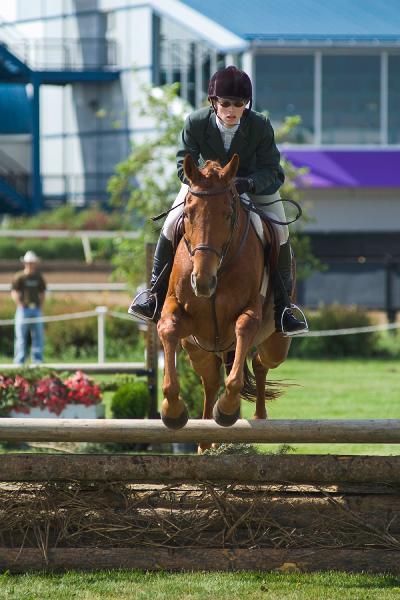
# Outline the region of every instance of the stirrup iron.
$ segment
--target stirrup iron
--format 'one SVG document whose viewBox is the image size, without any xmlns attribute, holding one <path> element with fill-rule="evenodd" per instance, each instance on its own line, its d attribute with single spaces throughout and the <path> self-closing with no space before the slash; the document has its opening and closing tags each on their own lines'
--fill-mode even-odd
<svg viewBox="0 0 400 600">
<path fill-rule="evenodd" d="M 282 312 L 281 319 L 281 330 L 282 334 L 286 337 L 293 337 L 297 335 L 308 333 L 309 329 L 308 322 L 306 317 L 304 313 L 300 307 L 293 303 L 291 303 L 290 306 L 286 306 Z M 293 332 L 288 332 L 284 330 L 283 323 L 284 316 L 288 310 L 294 310 L 298 311 L 301 315 L 304 321 L 305 325 L 303 328 Z"/>
<path fill-rule="evenodd" d="M 144 322 L 154 322 L 153 319 L 157 313 L 158 307 L 158 301 L 157 294 L 151 290 L 154 288 L 147 288 L 147 289 L 140 291 L 133 299 L 130 306 L 127 311 L 129 315 Z M 142 314 L 138 313 L 132 308 L 140 297 L 145 295 L 147 293 L 147 300 L 151 297 L 155 298 L 155 309 L 151 317 L 147 317 Z"/>
</svg>

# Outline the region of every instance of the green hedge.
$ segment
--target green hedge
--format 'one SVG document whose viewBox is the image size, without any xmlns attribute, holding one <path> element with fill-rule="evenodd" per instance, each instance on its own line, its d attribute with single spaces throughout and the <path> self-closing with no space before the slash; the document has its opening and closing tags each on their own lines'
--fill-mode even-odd
<svg viewBox="0 0 400 600">
<path fill-rule="evenodd" d="M 34 216 L 26 217 L 28 216 L 9 218 L 7 221 L 7 229 L 60 229 L 83 230 L 111 230 L 126 229 L 130 226 L 126 221 L 126 215 L 116 210 L 112 211 L 105 211 L 98 205 L 94 205 L 86 209 L 79 209 L 66 204 L 57 208 L 46 211 L 42 211 Z"/>
<path fill-rule="evenodd" d="M 361 334 L 320 337 L 314 337 L 294 338 L 290 350 L 290 357 L 311 358 L 331 358 L 379 356 L 379 348 L 380 334 L 375 332 Z M 314 314 L 309 314 L 308 319 L 311 331 L 371 326 L 375 323 L 365 310 L 356 306 L 344 306 L 333 304 L 322 308 Z"/>
<path fill-rule="evenodd" d="M 84 261 L 85 257 L 81 240 L 78 238 L 70 238 L 28 239 L 0 238 L 0 256 L 2 260 L 17 260 L 29 250 L 33 250 L 41 259 L 48 260 L 65 260 L 63 259 Z M 93 239 L 89 241 L 94 258 L 108 260 L 112 258 L 114 251 L 113 239 Z"/>
</svg>

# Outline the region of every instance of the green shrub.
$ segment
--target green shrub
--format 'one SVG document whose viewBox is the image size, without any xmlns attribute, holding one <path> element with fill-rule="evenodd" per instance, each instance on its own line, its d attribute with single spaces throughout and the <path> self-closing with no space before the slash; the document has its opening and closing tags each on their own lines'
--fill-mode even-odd
<svg viewBox="0 0 400 600">
<path fill-rule="evenodd" d="M 304 358 L 337 358 L 351 356 L 357 357 L 375 355 L 379 336 L 375 331 L 361 334 L 318 337 L 308 337 L 294 339 L 290 350 L 290 356 Z M 309 319 L 310 331 L 337 329 L 345 328 L 362 327 L 373 325 L 371 318 L 365 310 L 356 306 L 344 306 L 333 304 L 322 308 L 314 315 L 310 315 Z"/>
<path fill-rule="evenodd" d="M 201 381 L 191 365 L 187 353 L 184 351 L 180 351 L 178 355 L 177 365 L 180 387 L 180 394 L 188 409 L 191 418 L 201 418 L 203 411 L 204 396 L 203 387 Z"/>
<path fill-rule="evenodd" d="M 400 330 L 394 331 L 385 331 L 380 333 L 378 338 L 377 343 L 374 349 L 374 356 L 381 358 L 387 358 L 400 359 Z"/>
<path fill-rule="evenodd" d="M 20 240 L 11 238 L 0 238 L 0 255 L 2 259 L 17 260 L 24 255 L 27 250 L 32 250 L 43 260 L 73 260 L 84 261 L 85 259 L 82 242 L 80 238 L 67 239 L 69 238 L 27 239 Z M 114 253 L 114 240 L 110 239 L 91 239 L 90 243 L 93 259 L 110 260 Z"/>
<path fill-rule="evenodd" d="M 42 211 L 36 215 L 28 217 L 20 217 L 10 218 L 7 224 L 7 228 L 12 229 L 60 229 L 83 230 L 109 230 L 126 229 L 128 226 L 126 222 L 126 216 L 118 211 L 103 211 L 100 206 L 96 205 L 86 209 L 78 209 L 68 205 L 64 205 L 57 208 L 46 211 Z"/>
<path fill-rule="evenodd" d="M 113 395 L 111 405 L 111 409 L 113 418 L 120 419 L 143 419 L 148 415 L 148 411 L 150 400 L 150 395 L 148 387 L 143 381 L 135 381 L 122 384 Z"/>
<path fill-rule="evenodd" d="M 24 255 L 27 250 L 33 250 L 41 259 L 48 260 L 61 260 L 68 256 L 68 260 L 84 260 L 84 254 L 81 239 L 56 238 L 44 239 L 31 239 L 17 240 L 10 238 L 0 238 L 0 255 L 2 259 L 17 260 Z"/>
</svg>

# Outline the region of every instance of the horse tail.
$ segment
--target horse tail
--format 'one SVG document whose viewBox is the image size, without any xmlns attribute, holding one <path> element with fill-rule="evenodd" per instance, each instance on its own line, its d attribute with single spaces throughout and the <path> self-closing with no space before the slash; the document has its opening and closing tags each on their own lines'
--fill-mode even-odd
<svg viewBox="0 0 400 600">
<path fill-rule="evenodd" d="M 247 358 L 244 365 L 244 385 L 242 390 L 241 395 L 244 399 L 252 402 L 256 402 L 257 394 L 256 379 L 249 366 Z M 283 393 L 282 386 L 282 382 L 274 381 L 269 381 L 265 387 L 265 401 L 273 400 L 279 397 Z"/>
<path fill-rule="evenodd" d="M 244 385 L 242 389 L 241 396 L 245 399 L 252 402 L 256 402 L 257 394 L 256 380 L 255 375 L 251 372 L 247 358 L 244 364 Z"/>
</svg>

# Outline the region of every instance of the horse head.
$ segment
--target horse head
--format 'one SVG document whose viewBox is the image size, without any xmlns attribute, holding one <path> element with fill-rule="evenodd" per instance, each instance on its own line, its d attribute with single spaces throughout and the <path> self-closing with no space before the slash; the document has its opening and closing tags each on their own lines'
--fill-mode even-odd
<svg viewBox="0 0 400 600">
<path fill-rule="evenodd" d="M 185 175 L 190 184 L 184 207 L 184 240 L 191 256 L 193 266 L 191 276 L 191 284 L 194 294 L 198 297 L 210 297 L 216 292 L 218 271 L 230 246 L 236 225 L 239 199 L 233 181 L 239 165 L 239 157 L 235 154 L 227 165 L 223 169 L 219 162 L 207 161 L 203 168 L 199 169 L 190 154 L 186 156 L 184 162 L 184 169 Z"/>
</svg>

